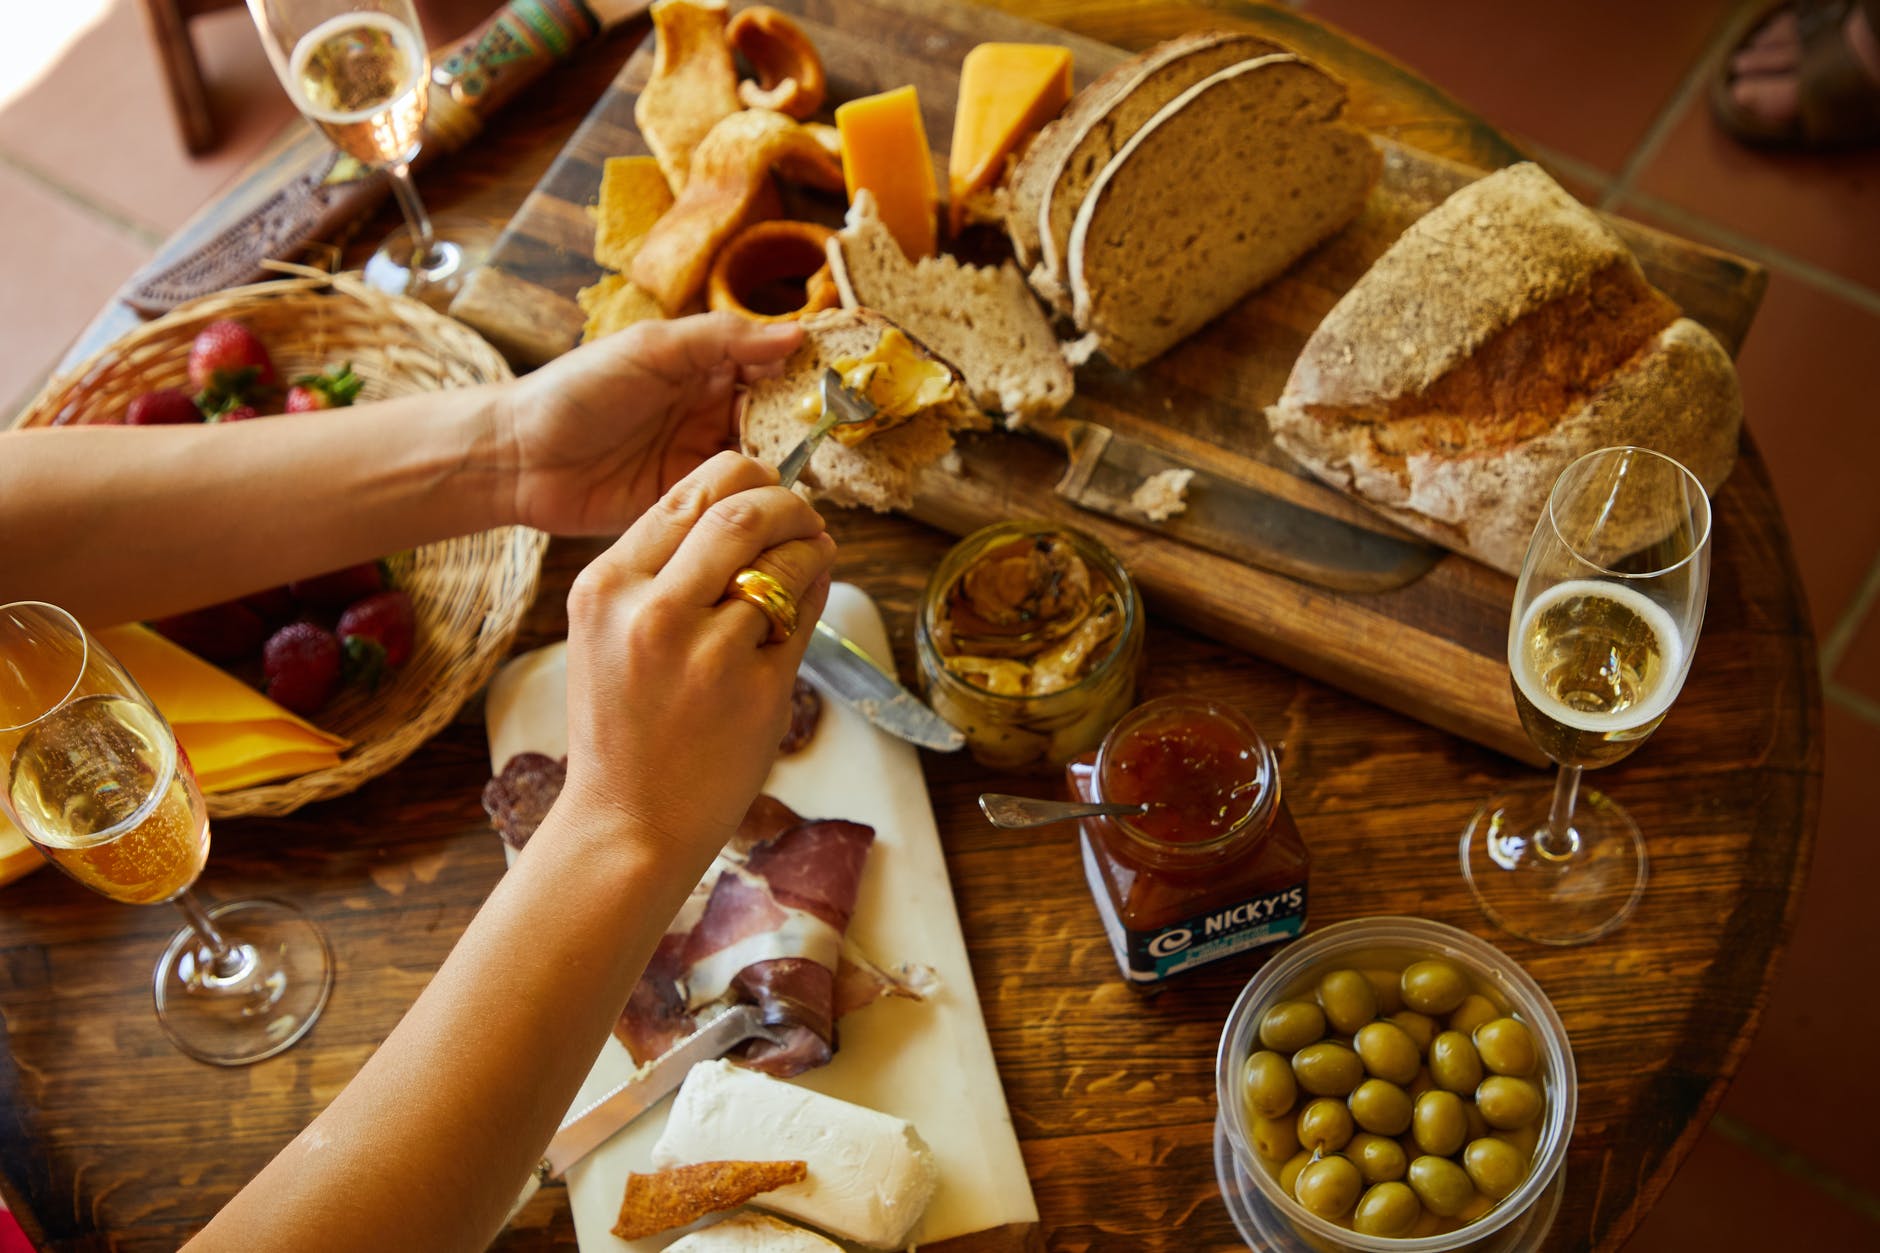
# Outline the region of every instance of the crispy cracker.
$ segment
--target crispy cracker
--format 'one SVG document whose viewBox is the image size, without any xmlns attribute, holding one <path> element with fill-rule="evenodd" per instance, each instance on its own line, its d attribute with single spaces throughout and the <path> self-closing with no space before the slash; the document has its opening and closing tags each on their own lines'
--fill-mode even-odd
<svg viewBox="0 0 1880 1253">
<path fill-rule="evenodd" d="M 806 1179 L 808 1165 L 802 1160 L 786 1161 L 717 1161 L 677 1166 L 651 1174 L 629 1173 L 619 1216 L 611 1233 L 624 1240 L 638 1239 L 690 1223 L 711 1212 L 736 1208 L 759 1194 Z"/>
<path fill-rule="evenodd" d="M 628 271 L 645 235 L 673 203 L 673 195 L 656 160 L 650 156 L 612 157 L 604 162 L 597 204 L 592 209 L 596 224 L 593 254 L 596 262 L 609 270 Z"/>
<path fill-rule="evenodd" d="M 624 276 L 617 274 L 606 274 L 596 284 L 581 289 L 577 294 L 577 302 L 588 317 L 582 333 L 582 343 L 590 342 L 641 321 L 659 319 L 664 315 L 652 297 Z"/>
</svg>

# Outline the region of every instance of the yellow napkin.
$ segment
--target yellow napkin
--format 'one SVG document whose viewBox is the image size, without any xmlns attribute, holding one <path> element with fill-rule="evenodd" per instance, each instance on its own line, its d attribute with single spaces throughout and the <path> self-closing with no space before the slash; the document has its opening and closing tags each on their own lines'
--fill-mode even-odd
<svg viewBox="0 0 1880 1253">
<path fill-rule="evenodd" d="M 310 724 L 237 679 L 141 625 L 129 624 L 97 632 L 98 639 L 124 664 L 171 724 L 204 793 L 226 792 L 335 765 L 350 742 Z M 38 854 L 0 813 L 0 884 L 9 881 L 41 865 Z"/>
</svg>

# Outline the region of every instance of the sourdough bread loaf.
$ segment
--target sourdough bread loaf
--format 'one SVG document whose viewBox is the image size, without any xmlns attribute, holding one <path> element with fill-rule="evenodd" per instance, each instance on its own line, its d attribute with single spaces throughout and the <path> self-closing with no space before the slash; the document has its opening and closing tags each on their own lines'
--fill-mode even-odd
<svg viewBox="0 0 1880 1253">
<path fill-rule="evenodd" d="M 1071 229 L 1066 266 L 1074 319 L 1113 363 L 1129 369 L 1154 358 L 1272 279 L 1358 214 L 1381 167 L 1380 155 L 1364 134 L 1339 121 L 1347 93 L 1336 79 L 1289 54 L 1246 60 L 1210 75 L 1176 96 L 1124 143 L 1085 193 Z"/>
<path fill-rule="evenodd" d="M 910 506 L 915 473 L 952 450 L 954 431 L 987 428 L 990 424 L 976 406 L 964 400 L 955 405 L 923 411 L 900 425 L 871 436 L 851 448 L 830 437 L 822 441 L 798 481 L 812 496 L 840 506 L 862 506 L 881 511 Z M 824 366 L 839 359 L 864 357 L 893 323 L 877 312 L 863 308 L 824 311 L 804 319 L 805 340 L 786 362 L 780 375 L 755 382 L 744 395 L 740 417 L 741 444 L 745 454 L 775 466 L 811 431 L 803 416 L 803 398 L 817 393 Z"/>
<path fill-rule="evenodd" d="M 945 255 L 909 260 L 878 217 L 871 193 L 858 190 L 844 226 L 826 245 L 832 273 L 844 308 L 866 308 L 878 311 L 961 371 L 974 402 L 985 412 L 1004 414 L 1014 428 L 1060 411 L 1073 395 L 1074 379 L 1047 318 L 1017 269 L 1008 262 L 997 267 L 970 266 Z"/>
<path fill-rule="evenodd" d="M 1742 411 L 1737 375 L 1722 345 L 1649 284 L 1631 253 L 1611 230 L 1535 165 L 1521 163 L 1466 186 L 1411 226 L 1330 311 L 1302 350 L 1282 395 L 1266 412 L 1277 443 L 1320 478 L 1350 492 L 1403 526 L 1509 573 L 1518 573 L 1533 529 L 1559 470 L 1582 453 L 1617 444 L 1641 444 L 1681 460 L 1713 492 L 1734 464 Z"/>
<path fill-rule="evenodd" d="M 1101 76 L 1043 131 L 1014 170 L 1007 202 L 1008 230 L 1021 261 L 1032 265 L 1030 279 L 1042 297 L 1067 314 L 1071 305 L 1064 271 L 1071 231 L 1086 192 L 1121 147 L 1176 96 L 1213 73 L 1253 57 L 1286 51 L 1277 45 L 1244 32 L 1206 31 L 1184 35 L 1153 48 Z"/>
</svg>

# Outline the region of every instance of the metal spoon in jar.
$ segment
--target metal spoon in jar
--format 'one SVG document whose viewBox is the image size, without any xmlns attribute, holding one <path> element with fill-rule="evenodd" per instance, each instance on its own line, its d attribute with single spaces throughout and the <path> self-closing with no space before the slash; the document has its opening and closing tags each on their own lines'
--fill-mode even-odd
<svg viewBox="0 0 1880 1253">
<path fill-rule="evenodd" d="M 979 796 L 979 804 L 985 816 L 993 825 L 1002 829 L 1025 829 L 1084 817 L 1140 815 L 1153 807 L 1149 804 L 1106 804 L 1057 801 L 1004 794 L 986 793 Z"/>
</svg>

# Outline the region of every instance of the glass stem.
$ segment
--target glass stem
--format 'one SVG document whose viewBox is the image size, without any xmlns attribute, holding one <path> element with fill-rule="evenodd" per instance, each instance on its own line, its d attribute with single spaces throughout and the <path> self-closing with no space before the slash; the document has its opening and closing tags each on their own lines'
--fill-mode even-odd
<svg viewBox="0 0 1880 1253">
<path fill-rule="evenodd" d="M 1578 846 L 1571 827 L 1582 770 L 1579 765 L 1561 765 L 1558 771 L 1547 826 L 1538 841 L 1538 850 L 1549 859 L 1558 860 L 1572 856 Z"/>
<path fill-rule="evenodd" d="M 411 259 L 409 265 L 414 286 L 420 281 L 419 277 L 432 261 L 434 234 L 432 223 L 411 178 L 409 161 L 402 161 L 387 167 L 392 189 L 407 223 L 412 240 Z"/>
<path fill-rule="evenodd" d="M 243 964 L 244 958 L 222 935 L 191 887 L 172 899 L 184 916 L 188 925 L 212 956 L 212 973 L 223 978 L 232 977 Z"/>
</svg>

